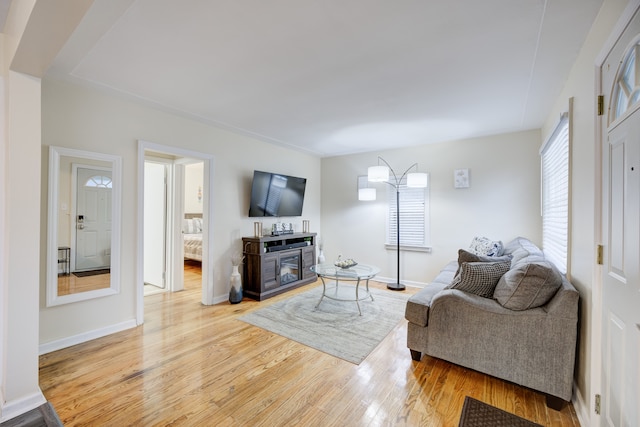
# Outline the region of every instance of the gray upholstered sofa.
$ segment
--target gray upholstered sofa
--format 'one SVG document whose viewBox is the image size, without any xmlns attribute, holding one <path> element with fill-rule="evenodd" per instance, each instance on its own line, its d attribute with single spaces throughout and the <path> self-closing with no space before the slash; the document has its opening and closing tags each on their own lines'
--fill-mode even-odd
<svg viewBox="0 0 640 427">
<path fill-rule="evenodd" d="M 413 359 L 419 361 L 424 354 L 445 360 L 545 393 L 549 407 L 560 410 L 566 401 L 571 401 L 577 334 L 579 294 L 569 281 L 545 260 L 542 252 L 529 240 L 519 237 L 504 246 L 504 255 L 500 258 L 479 257 L 478 261 L 466 251 L 459 251 L 459 260 L 447 264 L 434 281 L 408 300 L 405 315 L 408 322 L 407 344 Z M 492 295 L 479 296 L 474 289 L 463 291 L 451 283 L 461 281 L 460 277 L 472 267 L 503 266 L 507 257 L 507 272 L 496 270 L 499 277 Z M 467 273 L 467 286 L 471 282 L 482 280 Z"/>
</svg>

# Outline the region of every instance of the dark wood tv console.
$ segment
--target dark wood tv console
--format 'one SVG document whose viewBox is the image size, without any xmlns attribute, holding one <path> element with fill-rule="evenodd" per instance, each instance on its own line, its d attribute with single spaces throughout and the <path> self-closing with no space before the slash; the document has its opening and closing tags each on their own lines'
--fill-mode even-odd
<svg viewBox="0 0 640 427">
<path fill-rule="evenodd" d="M 256 237 L 243 237 L 243 253 L 245 258 L 243 266 L 243 285 L 244 295 L 255 300 L 263 300 L 314 281 L 318 278 L 311 268 L 315 263 L 315 249 L 316 233 L 294 233 L 274 236 Z"/>
</svg>

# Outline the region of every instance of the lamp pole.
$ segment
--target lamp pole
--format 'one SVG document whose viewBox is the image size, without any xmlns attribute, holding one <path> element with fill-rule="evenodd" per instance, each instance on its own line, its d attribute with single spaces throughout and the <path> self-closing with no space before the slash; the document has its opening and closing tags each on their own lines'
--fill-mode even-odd
<svg viewBox="0 0 640 427">
<path fill-rule="evenodd" d="M 405 290 L 405 286 L 400 283 L 400 202 L 399 197 L 400 199 L 399 183 L 395 186 L 396 190 L 396 219 L 397 231 L 396 235 L 397 239 L 397 279 L 396 283 L 392 284 L 391 283 L 387 284 L 387 288 L 393 290 Z"/>
<path fill-rule="evenodd" d="M 412 168 L 417 167 L 417 163 L 415 163 L 405 170 L 400 179 L 387 161 L 380 157 L 377 158 L 383 162 L 384 162 L 393 176 L 393 182 L 389 179 L 383 181 L 395 188 L 396 192 L 396 232 L 397 268 L 397 279 L 396 283 L 391 283 L 387 284 L 387 288 L 391 290 L 399 290 L 397 291 L 405 290 L 405 286 L 400 281 L 400 186 L 402 181 Z"/>
</svg>

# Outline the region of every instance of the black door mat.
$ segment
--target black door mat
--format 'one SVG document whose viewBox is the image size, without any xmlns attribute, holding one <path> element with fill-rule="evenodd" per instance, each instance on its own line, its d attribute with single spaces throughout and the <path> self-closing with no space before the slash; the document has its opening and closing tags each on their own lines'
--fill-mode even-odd
<svg viewBox="0 0 640 427">
<path fill-rule="evenodd" d="M 543 426 L 492 406 L 467 396 L 466 395 L 458 427 L 541 427 Z"/>
<path fill-rule="evenodd" d="M 105 274 L 109 274 L 110 273 L 110 269 L 97 269 L 99 270 L 81 271 L 73 272 L 73 274 L 77 277 L 85 277 L 99 275 Z"/>
</svg>

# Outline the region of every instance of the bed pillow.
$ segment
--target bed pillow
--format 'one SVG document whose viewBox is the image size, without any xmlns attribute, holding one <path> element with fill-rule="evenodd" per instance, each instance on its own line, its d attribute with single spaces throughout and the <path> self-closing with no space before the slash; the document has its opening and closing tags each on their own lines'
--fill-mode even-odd
<svg viewBox="0 0 640 427">
<path fill-rule="evenodd" d="M 182 232 L 185 234 L 197 234 L 202 233 L 203 229 L 203 220 L 200 216 L 187 219 L 183 219 L 182 228 Z"/>
<path fill-rule="evenodd" d="M 185 234 L 192 234 L 196 233 L 195 229 L 196 231 L 195 225 L 193 219 L 183 219 L 182 228 L 182 232 Z"/>
<path fill-rule="evenodd" d="M 194 217 L 196 218 L 193 218 L 193 224 L 195 231 L 193 232 L 198 233 L 202 233 L 203 229 L 203 225 L 202 218 L 198 217 Z"/>
<path fill-rule="evenodd" d="M 455 276 L 451 284 L 446 287 L 446 289 L 456 289 L 488 298 L 493 297 L 496 286 L 501 277 L 509 270 L 512 262 L 508 261 L 488 262 L 465 262 L 461 264 L 459 274 Z"/>
<path fill-rule="evenodd" d="M 520 311 L 539 307 L 545 304 L 556 294 L 562 283 L 562 275 L 553 265 L 546 261 L 526 263 L 519 263 L 501 277 L 495 289 L 493 296 L 503 307 L 516 311 Z"/>
<path fill-rule="evenodd" d="M 485 237 L 476 237 L 472 241 L 469 248 L 469 252 L 473 253 L 477 255 L 490 256 L 502 256 L 504 247 L 502 241 L 493 241 Z"/>
<path fill-rule="evenodd" d="M 458 254 L 458 268 L 454 276 L 454 277 L 458 275 L 460 270 L 460 266 L 465 262 L 490 262 L 511 261 L 512 255 L 492 256 L 477 255 L 473 253 L 463 249 L 459 249 Z"/>
</svg>

